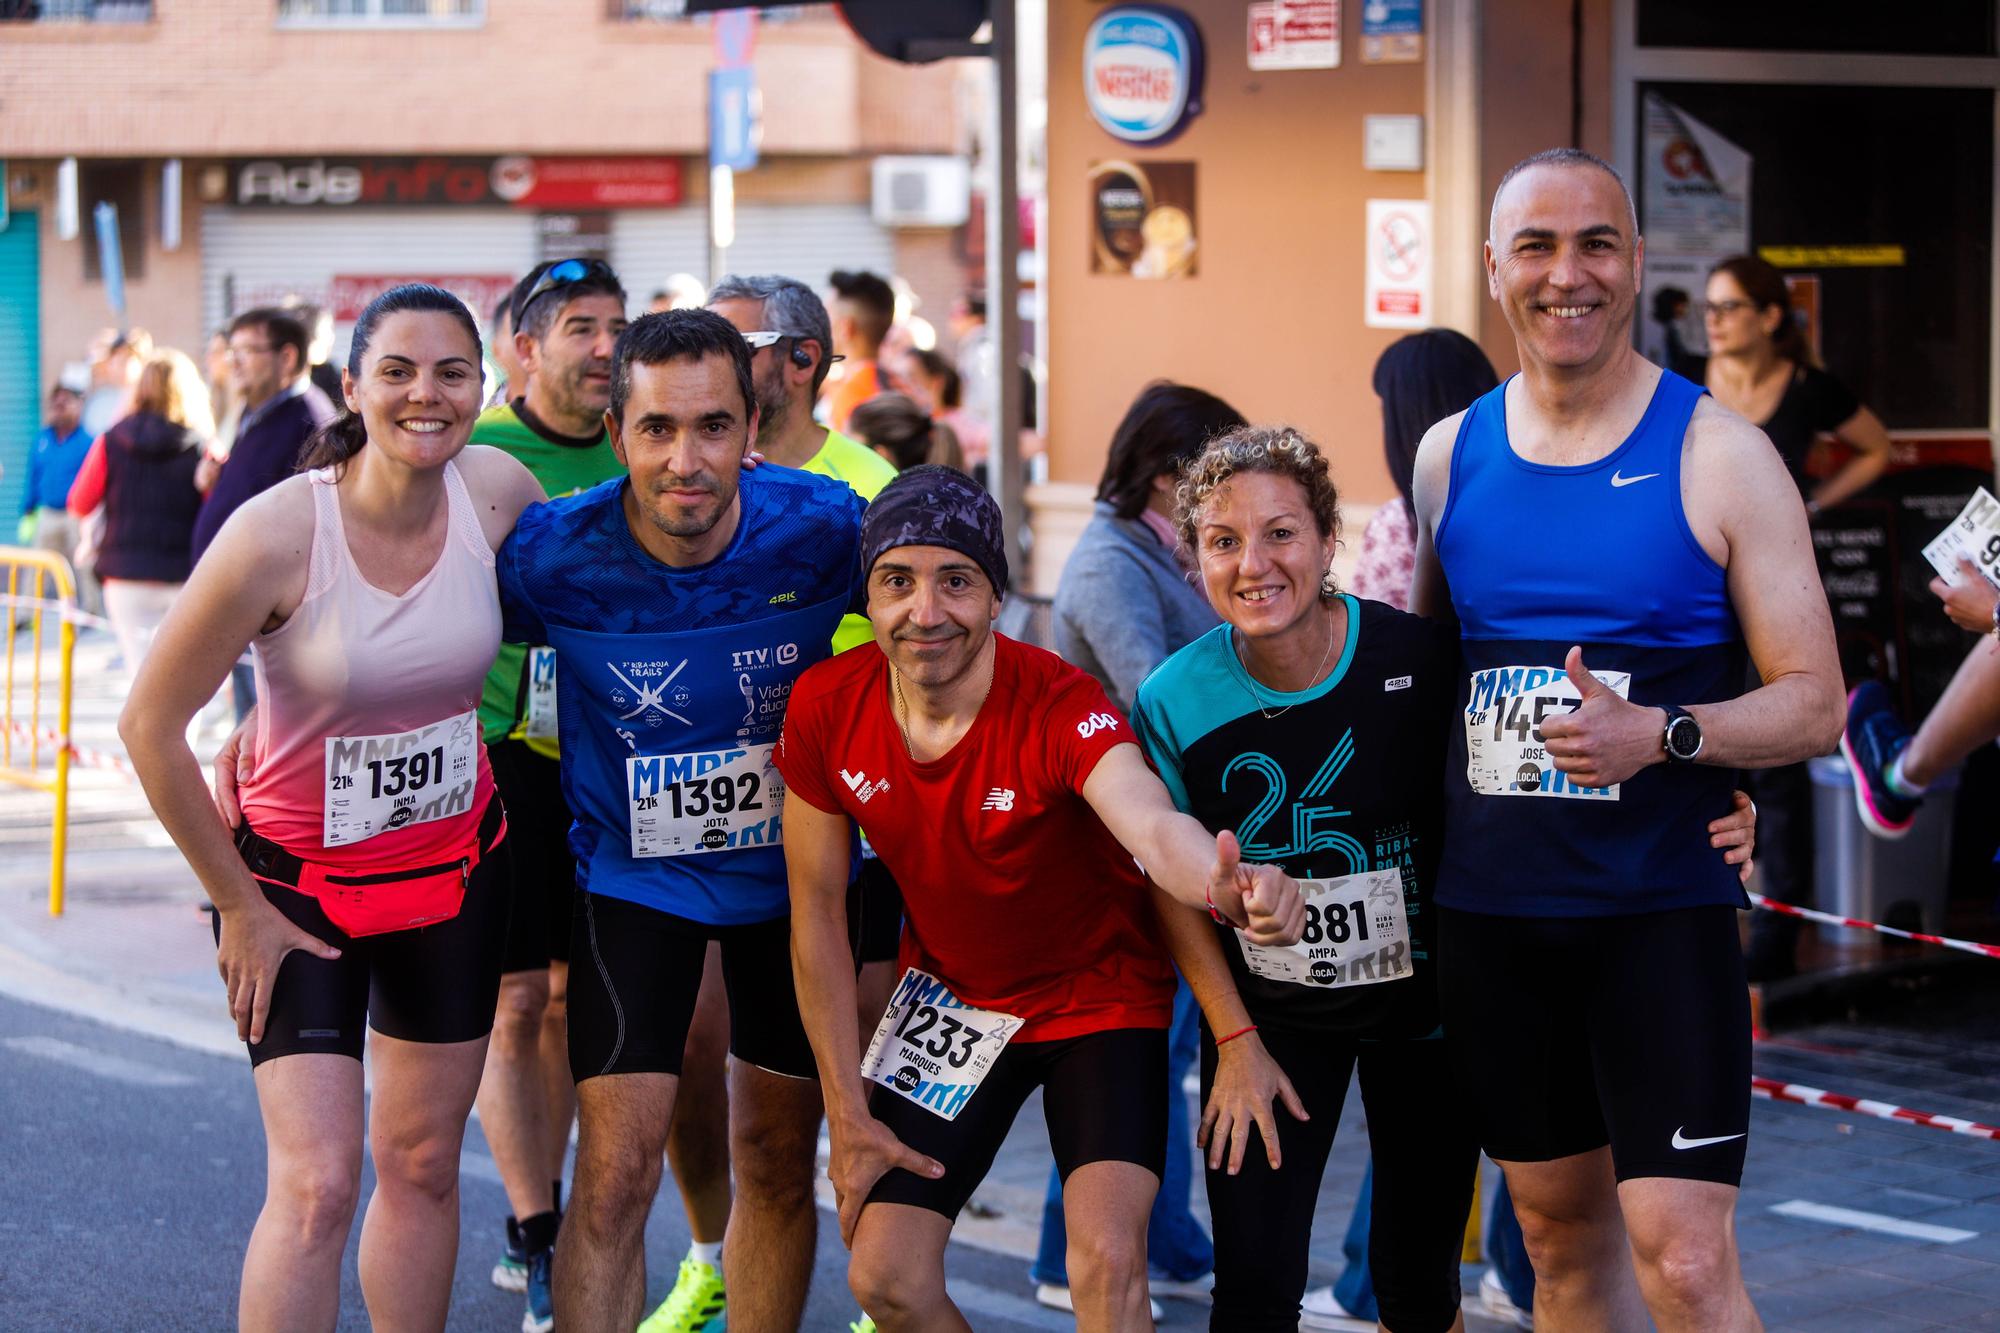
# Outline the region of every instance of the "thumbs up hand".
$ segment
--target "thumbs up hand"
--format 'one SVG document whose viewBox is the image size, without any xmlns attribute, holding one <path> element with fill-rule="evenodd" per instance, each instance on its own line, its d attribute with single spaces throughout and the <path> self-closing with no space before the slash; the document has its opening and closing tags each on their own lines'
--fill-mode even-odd
<svg viewBox="0 0 2000 1333">
<path fill-rule="evenodd" d="M 1546 718 L 1538 729 L 1554 766 L 1579 786 L 1604 788 L 1623 782 L 1641 769 L 1664 758 L 1665 711 L 1629 703 L 1587 670 L 1580 646 L 1573 646 L 1566 655 L 1565 670 L 1581 697 L 1576 710 Z"/>
<path fill-rule="evenodd" d="M 1296 943 L 1303 931 L 1304 907 L 1296 881 L 1274 866 L 1241 862 L 1239 842 L 1231 831 L 1224 830 L 1216 836 L 1217 855 L 1209 876 L 1208 899 L 1217 914 L 1241 931 L 1254 944 L 1280 946 Z"/>
</svg>

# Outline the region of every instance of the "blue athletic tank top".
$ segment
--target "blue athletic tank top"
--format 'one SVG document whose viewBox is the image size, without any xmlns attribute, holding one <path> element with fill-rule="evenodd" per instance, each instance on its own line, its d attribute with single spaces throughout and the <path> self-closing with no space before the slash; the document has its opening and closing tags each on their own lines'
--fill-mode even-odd
<svg viewBox="0 0 2000 1333">
<path fill-rule="evenodd" d="M 1461 625 L 1463 657 L 1447 784 L 1447 834 L 1435 901 L 1460 910 L 1519 916 L 1606 916 L 1711 904 L 1745 905 L 1735 872 L 1709 844 L 1705 824 L 1729 811 L 1733 771 L 1706 765 L 1651 765 L 1615 788 L 1580 789 L 1554 767 L 1540 741 L 1541 720 L 1576 707 L 1579 697 L 1563 671 L 1568 648 L 1580 644 L 1588 669 L 1633 702 L 1650 706 L 1715 702 L 1742 692 L 1744 650 L 1721 568 L 1702 548 L 1685 520 L 1680 482 L 1684 435 L 1703 388 L 1665 371 L 1641 421 L 1626 440 L 1599 462 L 1570 467 L 1535 464 L 1515 454 L 1506 429 L 1506 383 L 1478 399 L 1465 415 L 1455 443 L 1446 508 L 1438 524 L 1435 543 Z"/>
</svg>

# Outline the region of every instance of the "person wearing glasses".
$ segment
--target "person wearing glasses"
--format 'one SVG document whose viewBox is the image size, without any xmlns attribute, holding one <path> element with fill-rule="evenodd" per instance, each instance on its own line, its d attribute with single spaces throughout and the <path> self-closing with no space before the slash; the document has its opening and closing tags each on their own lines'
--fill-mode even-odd
<svg viewBox="0 0 2000 1333">
<path fill-rule="evenodd" d="M 294 474 L 305 440 L 336 416 L 332 402 L 307 379 L 309 338 L 305 327 L 287 311 L 262 307 L 235 317 L 227 331 L 232 383 L 242 410 L 235 439 L 209 490 L 195 524 L 191 559 L 198 562 L 225 522 L 245 502 Z"/>
<path fill-rule="evenodd" d="M 1860 493 L 1882 475 L 1889 462 L 1890 439 L 1882 423 L 1839 379 L 1820 367 L 1796 317 L 1783 276 L 1763 259 L 1744 254 L 1723 261 L 1708 276 L 1704 312 L 1710 355 L 1691 371 L 1717 401 L 1760 427 L 1769 436 L 1813 515 Z M 1813 900 L 1814 833 L 1811 784 L 1806 763 L 1749 771 L 1747 785 L 1762 814 L 1764 851 L 1760 863 L 1763 893 L 1779 902 L 1809 906 Z M 1747 975 L 1752 982 L 1779 980 L 1796 972 L 1797 919 L 1773 912 L 1752 913 L 1746 960 Z M 1816 437 L 1830 433 L 1852 452 L 1835 472 L 1815 482 L 1804 467 Z"/>
<path fill-rule="evenodd" d="M 482 689 L 480 720 L 497 787 L 512 814 L 513 907 L 494 1028 L 477 1106 L 509 1199 L 505 1247 L 490 1276 L 497 1287 L 526 1293 L 525 1330 L 538 1333 L 552 1325 L 551 1254 L 559 1219 L 562 1167 L 575 1100 L 564 1045 L 571 906 L 577 872 L 569 849 L 570 814 L 560 784 L 553 654 L 545 647 L 504 643 Z M 614 271 L 599 260 L 569 259 L 536 267 L 517 284 L 507 305 L 512 354 L 524 372 L 513 380 L 513 401 L 482 412 L 472 430 L 472 442 L 500 449 L 524 464 L 550 496 L 568 496 L 624 474 L 605 427 L 613 347 L 626 325 L 626 294 Z"/>
<path fill-rule="evenodd" d="M 809 471 L 844 482 L 868 501 L 896 476 L 896 469 L 869 448 L 813 419 L 813 406 L 833 360 L 831 319 L 819 295 L 797 279 L 776 275 L 726 275 L 709 292 L 707 307 L 740 331 L 749 350 L 758 419 L 757 448 L 765 463 Z M 730 1214 L 729 1092 L 724 1070 L 729 1031 L 719 945 L 710 944 L 686 1048 L 667 1153 L 693 1238 L 668 1297 L 641 1325 L 642 1333 L 691 1333 L 720 1318 L 727 1309 L 721 1247 Z M 857 923 L 857 949 L 862 970 L 859 991 L 871 1021 L 887 1003 L 902 916 L 901 894 L 877 858 L 864 847 L 864 860 L 850 893 L 850 919 Z M 873 640 L 867 618 L 849 613 L 832 636 L 835 653 Z"/>
</svg>

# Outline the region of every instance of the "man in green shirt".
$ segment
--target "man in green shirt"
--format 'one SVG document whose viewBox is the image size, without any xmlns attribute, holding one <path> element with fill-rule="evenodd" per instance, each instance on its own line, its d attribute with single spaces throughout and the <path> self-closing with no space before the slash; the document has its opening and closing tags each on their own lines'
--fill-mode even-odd
<svg viewBox="0 0 2000 1333">
<path fill-rule="evenodd" d="M 512 1208 L 505 1252 L 491 1274 L 496 1286 L 526 1292 L 528 1333 L 551 1329 L 550 1266 L 560 1202 L 562 1166 L 574 1101 L 565 1037 L 571 900 L 576 880 L 557 754 L 553 653 L 504 643 L 482 689 L 480 716 L 495 782 L 508 813 L 515 893 L 500 993 L 477 1108 Z M 509 386 L 519 395 L 479 416 L 470 441 L 504 450 L 526 465 L 551 497 L 570 494 L 623 475 L 605 426 L 614 343 L 626 324 L 626 295 L 613 270 L 599 261 L 569 260 L 537 266 L 516 286 L 509 306 L 514 352 L 526 375 Z"/>
</svg>

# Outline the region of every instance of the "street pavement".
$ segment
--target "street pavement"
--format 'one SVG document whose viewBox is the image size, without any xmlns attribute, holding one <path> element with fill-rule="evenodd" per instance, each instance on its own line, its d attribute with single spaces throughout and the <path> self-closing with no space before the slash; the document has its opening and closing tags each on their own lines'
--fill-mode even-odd
<svg viewBox="0 0 2000 1333">
<path fill-rule="evenodd" d="M 0 1126 L 0 1329 L 223 1328 L 232 1322 L 238 1264 L 262 1191 L 262 1139 L 249 1072 L 224 1009 L 201 892 L 132 783 L 111 768 L 79 768 L 73 797 L 68 909 L 60 920 L 48 915 L 50 796 L 0 786 Z M 1820 1331 L 2000 1328 L 2000 1143 L 1827 1110 L 1757 1101 L 1737 1225 L 1747 1280 L 1768 1327 Z M 1999 977 L 1883 1012 L 1781 1033 L 1756 1048 L 1758 1074 L 1991 1124 L 2000 1122 Z M 1030 1103 L 958 1228 L 949 1260 L 950 1287 L 976 1329 L 1066 1329 L 1072 1321 L 1034 1305 L 1026 1278 L 1049 1158 L 1037 1100 Z M 475 1119 L 462 1161 L 462 1237 L 451 1328 L 508 1331 L 518 1326 L 519 1300 L 488 1285 L 505 1200 Z M 1315 1218 L 1312 1280 L 1331 1281 L 1367 1150 L 1358 1096 L 1351 1096 Z M 124 683 L 105 635 L 86 633 L 78 652 L 77 744 L 115 756 L 115 714 Z M 823 1214 L 807 1329 L 843 1331 L 854 1314 L 831 1213 Z M 654 1300 L 688 1243 L 684 1219 L 667 1190 L 646 1232 Z M 350 1253 L 342 1328 L 366 1325 Z M 1164 1327 L 1204 1327 L 1205 1308 L 1169 1300 Z M 1468 1328 L 1499 1329 L 1468 1299 Z M 1468 1296 L 1481 1269 L 1464 1268 Z"/>
</svg>

